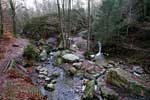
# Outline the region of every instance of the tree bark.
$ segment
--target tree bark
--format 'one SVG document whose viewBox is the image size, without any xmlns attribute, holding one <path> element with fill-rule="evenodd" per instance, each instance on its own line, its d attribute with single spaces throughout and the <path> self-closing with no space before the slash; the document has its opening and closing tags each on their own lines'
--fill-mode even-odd
<svg viewBox="0 0 150 100">
<path fill-rule="evenodd" d="M 3 18 L 2 5 L 2 1 L 0 0 L 0 36 L 2 36 L 3 32 Z"/>
<path fill-rule="evenodd" d="M 71 0 L 69 0 L 68 5 L 68 21 L 69 19 L 68 24 L 68 38 L 71 34 Z"/>
<path fill-rule="evenodd" d="M 15 37 L 16 35 L 16 15 L 15 8 L 14 4 L 12 0 L 9 0 L 10 5 L 11 9 L 12 17 L 13 29 L 13 33 Z"/>
<path fill-rule="evenodd" d="M 63 47 L 65 47 L 65 44 L 64 33 L 62 20 L 61 11 L 60 7 L 59 0 L 57 0 L 58 11 L 59 19 L 60 26 L 61 32 L 63 43 Z"/>
<path fill-rule="evenodd" d="M 90 50 L 90 42 L 91 28 L 91 8 L 90 10 L 91 6 L 91 0 L 88 0 L 88 33 L 87 46 L 87 52 L 91 51 Z"/>
</svg>

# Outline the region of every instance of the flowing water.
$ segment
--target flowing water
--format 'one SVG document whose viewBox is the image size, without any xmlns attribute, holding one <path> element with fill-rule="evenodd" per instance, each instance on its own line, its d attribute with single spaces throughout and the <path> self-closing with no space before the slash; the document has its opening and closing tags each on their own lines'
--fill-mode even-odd
<svg viewBox="0 0 150 100">
<path fill-rule="evenodd" d="M 43 84 L 39 84 L 39 88 L 42 94 L 43 95 L 48 97 L 48 100 L 81 100 L 81 96 L 80 98 L 79 94 L 76 93 L 74 87 L 76 82 L 75 81 L 79 78 L 75 77 L 77 78 L 72 78 L 66 77 L 64 70 L 59 67 L 55 67 L 52 65 L 53 61 L 53 57 L 52 53 L 51 53 L 47 64 L 43 64 L 43 68 L 44 67 L 48 69 L 48 76 L 51 76 L 53 72 L 54 73 L 59 73 L 60 75 L 59 77 L 55 79 L 58 82 L 55 85 L 55 90 L 52 92 L 48 91 L 44 89 L 44 85 Z M 37 79 L 39 80 L 37 81 L 43 81 L 41 80 Z"/>
</svg>

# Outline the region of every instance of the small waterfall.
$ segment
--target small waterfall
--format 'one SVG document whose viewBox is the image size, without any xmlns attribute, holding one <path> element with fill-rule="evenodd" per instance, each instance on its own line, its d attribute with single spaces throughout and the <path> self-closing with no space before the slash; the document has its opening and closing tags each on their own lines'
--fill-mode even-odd
<svg viewBox="0 0 150 100">
<path fill-rule="evenodd" d="M 104 58 L 103 54 L 101 53 L 102 47 L 101 41 L 100 43 L 98 40 L 97 44 L 98 44 L 99 51 L 95 56 L 95 58 Z"/>
</svg>

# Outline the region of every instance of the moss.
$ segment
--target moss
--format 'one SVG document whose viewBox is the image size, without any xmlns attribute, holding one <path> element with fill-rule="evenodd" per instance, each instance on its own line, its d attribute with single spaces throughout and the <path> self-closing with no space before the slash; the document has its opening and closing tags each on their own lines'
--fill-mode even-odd
<svg viewBox="0 0 150 100">
<path fill-rule="evenodd" d="M 150 88 L 148 87 L 146 87 L 140 84 L 137 84 L 134 82 L 135 83 L 131 83 L 130 88 L 130 89 L 132 92 L 133 93 L 137 95 L 141 95 L 143 92 L 145 96 L 149 96 L 150 94 Z"/>
<path fill-rule="evenodd" d="M 58 66 L 62 64 L 63 60 L 61 59 L 63 58 L 57 57 L 56 56 L 53 64 L 54 66 Z"/>
<path fill-rule="evenodd" d="M 126 79 L 122 77 L 119 76 L 117 72 L 113 71 L 110 71 L 107 76 L 107 81 L 112 84 L 118 87 L 123 88 L 121 87 L 127 88 L 128 87 L 128 83 Z"/>
</svg>

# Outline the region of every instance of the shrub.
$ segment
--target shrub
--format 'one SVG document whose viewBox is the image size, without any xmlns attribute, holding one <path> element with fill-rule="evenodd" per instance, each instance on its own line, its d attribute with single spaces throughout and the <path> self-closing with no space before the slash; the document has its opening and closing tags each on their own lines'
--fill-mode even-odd
<svg viewBox="0 0 150 100">
<path fill-rule="evenodd" d="M 33 45 L 28 45 L 24 50 L 23 57 L 27 59 L 28 60 L 32 60 L 30 59 L 36 60 L 38 56 L 38 55 Z"/>
</svg>

